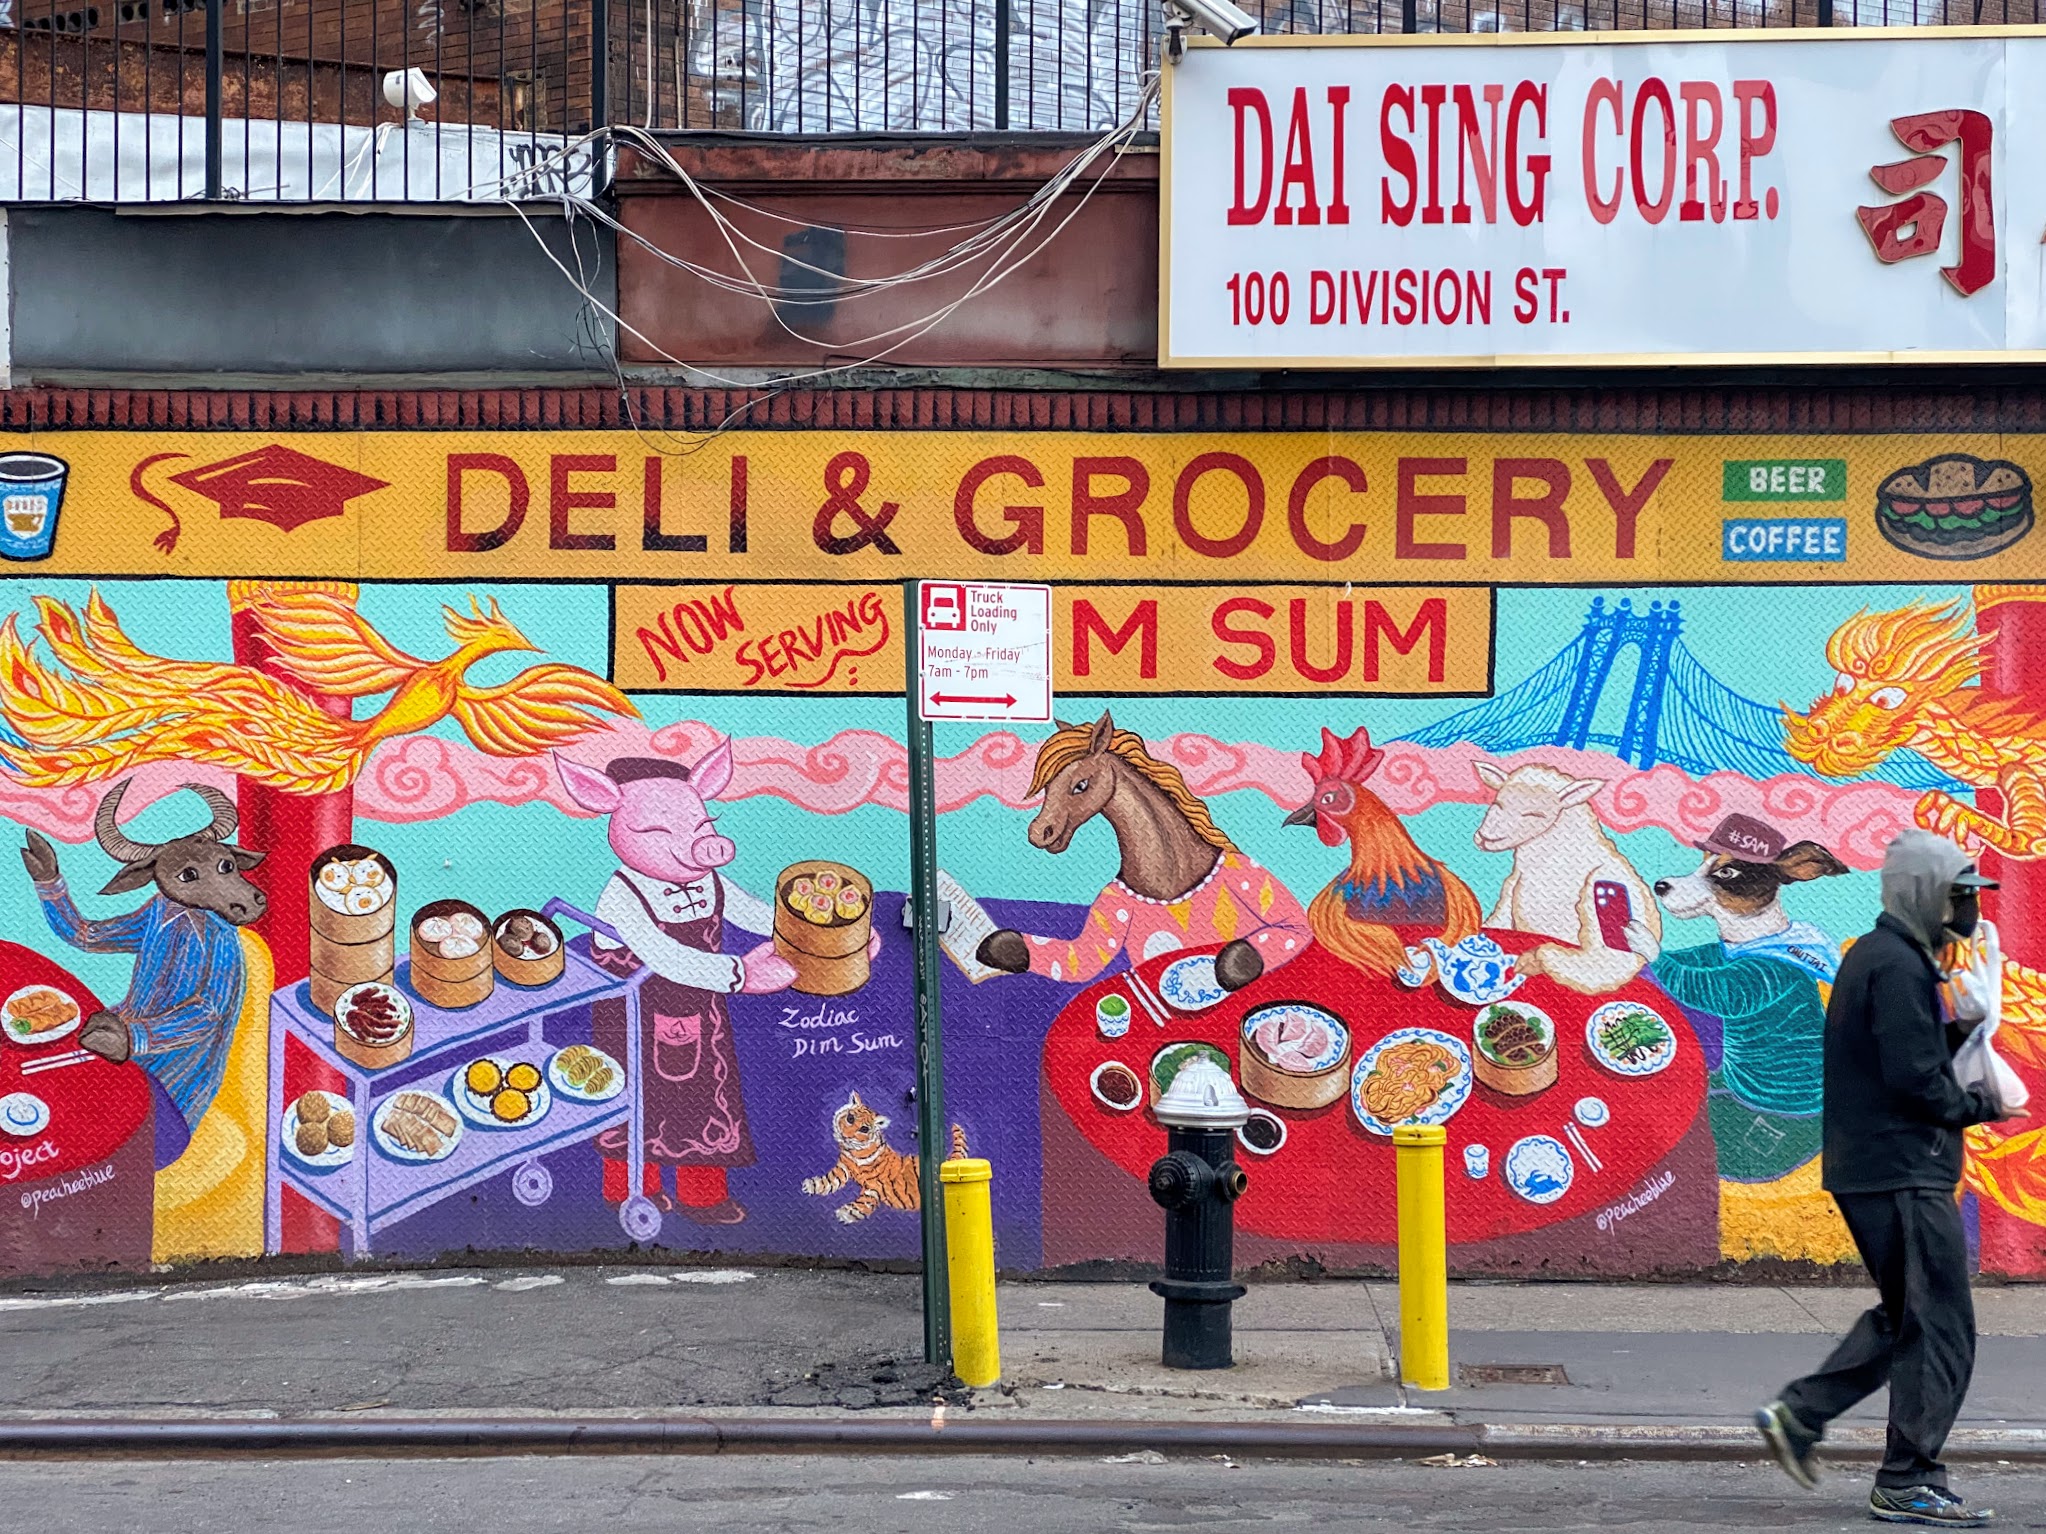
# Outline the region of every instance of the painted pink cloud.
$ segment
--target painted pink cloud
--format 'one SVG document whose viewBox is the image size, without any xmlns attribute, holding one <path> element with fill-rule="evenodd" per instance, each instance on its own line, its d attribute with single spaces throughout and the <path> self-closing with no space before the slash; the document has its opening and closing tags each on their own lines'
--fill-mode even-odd
<svg viewBox="0 0 2046 1534">
<path fill-rule="evenodd" d="M 1399 814 L 1412 815 L 1440 803 L 1486 803 L 1490 796 L 1472 769 L 1477 760 L 1495 760 L 1507 767 L 1534 760 L 1607 783 L 1593 803 L 1603 823 L 1618 832 L 1660 828 L 1685 844 L 1702 840 L 1727 813 L 1756 815 L 1791 838 L 1816 840 L 1855 868 L 1876 868 L 1889 838 L 1912 823 L 1913 793 L 1882 784 L 1838 784 L 1787 775 L 1760 784 L 1727 772 L 1696 779 L 1667 764 L 1642 772 L 1602 754 L 1551 747 L 1496 759 L 1473 747 L 1427 748 L 1391 741 L 1371 786 Z M 506 759 L 485 755 L 464 742 L 425 734 L 392 740 L 378 750 L 355 786 L 356 817 L 376 823 L 437 819 L 475 803 L 549 803 L 566 814 L 585 817 L 546 758 Z M 724 801 L 772 795 L 820 815 L 840 814 L 867 805 L 906 812 L 908 789 L 906 752 L 899 742 L 882 733 L 850 729 L 810 746 L 771 736 L 743 736 L 734 741 L 735 771 Z M 1182 732 L 1149 743 L 1154 755 L 1178 768 L 1197 795 L 1256 792 L 1285 810 L 1304 802 L 1310 785 L 1298 750 Z M 1036 741 L 995 730 L 937 765 L 940 811 L 958 809 L 984 796 L 1018 811 L 1026 807 Z M 578 744 L 565 754 L 598 768 L 620 755 L 660 755 L 693 764 L 722 738 L 706 723 L 685 720 L 653 732 L 628 722 Z M 0 814 L 68 843 L 87 841 L 101 790 L 95 787 L 33 792 L 0 782 Z M 161 764 L 141 769 L 123 807 L 131 815 L 189 780 L 232 791 L 232 778 L 215 770 Z"/>
</svg>

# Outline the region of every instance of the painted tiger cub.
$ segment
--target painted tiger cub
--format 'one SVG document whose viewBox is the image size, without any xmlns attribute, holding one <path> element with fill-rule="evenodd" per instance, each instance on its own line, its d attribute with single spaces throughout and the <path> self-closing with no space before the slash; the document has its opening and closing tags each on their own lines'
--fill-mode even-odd
<svg viewBox="0 0 2046 1534">
<path fill-rule="evenodd" d="M 849 1224 L 863 1220 L 881 1206 L 912 1212 L 920 1209 L 919 1156 L 892 1149 L 883 1136 L 891 1121 L 867 1106 L 856 1090 L 832 1117 L 832 1132 L 840 1154 L 829 1173 L 803 1180 L 802 1191 L 814 1195 L 830 1195 L 851 1184 L 859 1189 L 858 1197 L 834 1211 L 839 1221 Z M 963 1128 L 955 1123 L 951 1133 L 951 1159 L 964 1159 L 968 1153 Z"/>
</svg>

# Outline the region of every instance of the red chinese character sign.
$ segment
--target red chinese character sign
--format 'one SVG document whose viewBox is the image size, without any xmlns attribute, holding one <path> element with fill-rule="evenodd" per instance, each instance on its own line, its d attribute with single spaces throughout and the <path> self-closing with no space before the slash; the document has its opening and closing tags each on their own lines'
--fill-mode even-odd
<svg viewBox="0 0 2046 1534">
<path fill-rule="evenodd" d="M 1904 199 L 1881 207 L 1858 207 L 1857 214 L 1879 261 L 1890 264 L 1939 252 L 1949 209 L 1946 199 L 1924 188 L 1946 175 L 1950 162 L 1935 151 L 1949 145 L 1958 145 L 1958 261 L 1941 272 L 1961 296 L 1972 296 L 1992 282 L 1997 274 L 1995 214 L 1992 179 L 1993 121 L 1984 113 L 1971 110 L 1951 110 L 1896 118 L 1889 124 L 1905 147 L 1921 152 L 1912 160 L 1875 166 L 1869 174 L 1881 189 Z"/>
<path fill-rule="evenodd" d="M 1568 37 L 1390 46 L 1373 38 L 1286 38 L 1193 48 L 1167 73 L 1161 355 L 1170 366 L 1334 366 L 1542 362 L 2046 359 L 2046 164 L 2011 147 L 2046 142 L 2046 29 L 1857 31 L 1850 36 L 1736 40 L 1660 35 L 1587 43 Z"/>
</svg>

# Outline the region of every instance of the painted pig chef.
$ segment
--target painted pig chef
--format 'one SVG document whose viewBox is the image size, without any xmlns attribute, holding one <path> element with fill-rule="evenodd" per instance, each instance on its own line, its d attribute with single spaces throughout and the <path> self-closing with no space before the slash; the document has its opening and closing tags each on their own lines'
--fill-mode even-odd
<svg viewBox="0 0 2046 1534">
<path fill-rule="evenodd" d="M 728 1193 L 726 1169 L 753 1164 L 754 1150 L 746 1118 L 726 997 L 737 992 L 762 993 L 786 989 L 796 972 L 765 940 L 741 956 L 722 952 L 723 922 L 763 936 L 772 932 L 772 908 L 717 872 L 736 856 L 733 841 L 717 833 L 706 803 L 729 784 L 734 760 L 728 740 L 712 750 L 692 769 L 672 760 L 644 757 L 615 758 L 602 772 L 556 756 L 563 782 L 577 804 L 610 817 L 609 842 L 622 864 L 600 897 L 596 913 L 625 939 L 623 947 L 600 938 L 592 945 L 595 962 L 622 978 L 647 965 L 655 974 L 642 987 L 642 1050 L 637 1072 L 646 1132 L 643 1192 L 702 1225 L 733 1224 L 745 1219 L 745 1209 Z M 629 1195 L 626 1132 L 621 1126 L 600 1135 L 605 1199 L 618 1204 Z M 614 998 L 594 1005 L 593 1042 L 622 1061 L 626 1058 L 625 1003 Z M 672 1203 L 661 1185 L 663 1166 L 674 1168 Z"/>
</svg>

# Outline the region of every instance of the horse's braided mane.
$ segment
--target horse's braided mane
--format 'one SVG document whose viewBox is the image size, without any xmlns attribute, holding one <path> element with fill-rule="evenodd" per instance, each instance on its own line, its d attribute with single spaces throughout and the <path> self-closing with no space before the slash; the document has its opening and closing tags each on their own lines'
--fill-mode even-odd
<svg viewBox="0 0 2046 1534">
<path fill-rule="evenodd" d="M 1239 850 L 1231 839 L 1214 823 L 1204 801 L 1188 788 L 1179 770 L 1155 758 L 1147 750 L 1141 737 L 1133 731 L 1116 729 L 1108 748 L 1165 795 L 1202 841 L 1226 853 Z M 1084 724 L 1062 728 L 1044 741 L 1035 760 L 1030 796 L 1041 794 L 1062 770 L 1087 756 L 1092 727 Z"/>
</svg>

